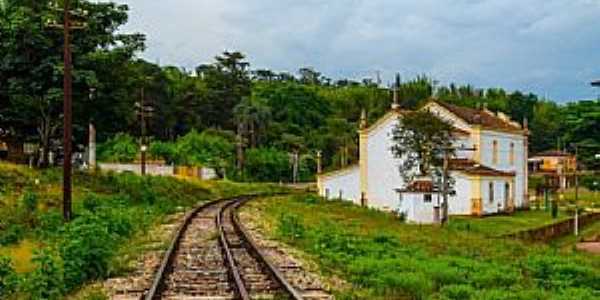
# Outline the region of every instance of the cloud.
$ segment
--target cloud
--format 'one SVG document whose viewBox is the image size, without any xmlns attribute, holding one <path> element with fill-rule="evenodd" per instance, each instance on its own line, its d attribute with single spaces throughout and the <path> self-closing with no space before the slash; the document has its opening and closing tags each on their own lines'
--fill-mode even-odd
<svg viewBox="0 0 600 300">
<path fill-rule="evenodd" d="M 600 54 L 597 50 L 600 40 L 600 2 L 592 0 L 424 0 L 416 1 L 374 0 L 171 0 L 167 1 L 119 0 L 131 6 L 130 22 L 124 31 L 140 31 L 148 35 L 148 49 L 143 56 L 152 61 L 192 68 L 201 63 L 210 62 L 214 56 L 225 50 L 239 50 L 245 53 L 254 67 L 293 71 L 302 66 L 312 66 L 333 78 L 350 77 L 358 79 L 375 76 L 376 71 L 381 71 L 386 80 L 392 80 L 394 72 L 399 71 L 405 79 L 424 73 L 444 83 L 454 82 L 486 87 L 496 86 L 533 92 L 563 101 L 595 97 L 595 91 L 589 87 L 589 81 L 600 76 L 598 65 Z"/>
</svg>

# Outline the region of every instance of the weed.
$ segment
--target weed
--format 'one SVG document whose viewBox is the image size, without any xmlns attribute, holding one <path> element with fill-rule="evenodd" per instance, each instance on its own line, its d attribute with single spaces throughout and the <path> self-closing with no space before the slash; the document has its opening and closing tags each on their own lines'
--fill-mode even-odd
<svg viewBox="0 0 600 300">
<path fill-rule="evenodd" d="M 289 214 L 282 214 L 279 219 L 278 231 L 280 236 L 288 240 L 293 241 L 303 237 L 305 229 L 300 218 L 296 215 L 288 213 Z"/>
<path fill-rule="evenodd" d="M 27 275 L 24 291 L 28 293 L 31 299 L 39 300 L 46 299 L 50 300 L 61 299 L 65 289 L 65 281 L 63 267 L 60 257 L 46 249 L 37 252 L 34 256 L 33 261 L 36 267 L 33 272 L 32 272 Z"/>
<path fill-rule="evenodd" d="M 2 256 L 0 256 L 0 299 L 1 299 L 13 293 L 17 286 L 17 281 L 18 279 L 15 270 L 12 265 L 10 258 Z"/>
</svg>

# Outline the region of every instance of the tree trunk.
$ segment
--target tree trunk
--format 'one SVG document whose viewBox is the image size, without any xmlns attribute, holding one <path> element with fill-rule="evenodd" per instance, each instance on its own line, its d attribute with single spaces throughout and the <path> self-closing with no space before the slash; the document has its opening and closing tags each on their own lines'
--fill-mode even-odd
<svg viewBox="0 0 600 300">
<path fill-rule="evenodd" d="M 39 137 L 40 141 L 41 151 L 38 163 L 38 167 L 45 168 L 49 166 L 50 139 L 51 129 L 50 123 L 49 119 L 45 117 L 41 119 L 40 124 L 38 128 Z"/>
<path fill-rule="evenodd" d="M 251 144 L 251 148 L 256 148 L 256 129 L 254 121 L 250 122 L 250 134 Z"/>
<path fill-rule="evenodd" d="M 239 125 L 238 123 L 237 144 L 237 169 L 240 175 L 242 174 L 244 162 L 244 154 L 243 135 L 244 127 L 242 123 L 240 123 Z"/>
</svg>

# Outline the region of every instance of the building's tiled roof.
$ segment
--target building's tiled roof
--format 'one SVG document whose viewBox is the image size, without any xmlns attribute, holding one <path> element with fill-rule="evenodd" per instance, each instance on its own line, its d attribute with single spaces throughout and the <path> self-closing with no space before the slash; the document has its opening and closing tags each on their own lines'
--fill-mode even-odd
<svg viewBox="0 0 600 300">
<path fill-rule="evenodd" d="M 443 107 L 467 123 L 473 125 L 480 125 L 485 128 L 499 130 L 518 131 L 522 130 L 520 127 L 515 125 L 510 122 L 502 119 L 489 111 L 457 106 L 440 101 L 436 100 L 431 100 L 434 102 Z"/>
<path fill-rule="evenodd" d="M 490 167 L 484 166 L 474 161 L 467 159 L 451 159 L 450 162 L 450 170 L 462 172 L 470 175 L 491 176 L 513 177 L 516 174 L 513 172 L 509 172 L 497 170 Z"/>
<path fill-rule="evenodd" d="M 436 187 L 434 185 L 431 179 L 416 179 L 409 184 L 409 185 L 404 188 L 400 189 L 396 189 L 397 192 L 402 193 L 437 193 L 438 191 Z"/>
<path fill-rule="evenodd" d="M 547 150 L 549 151 L 544 151 L 539 153 L 534 156 L 536 157 L 559 157 L 572 156 L 572 155 L 566 152 L 558 150 Z"/>
<path fill-rule="evenodd" d="M 407 186 L 406 190 L 411 192 L 415 192 L 430 193 L 434 191 L 434 186 L 432 181 L 430 180 L 416 180 Z"/>
<path fill-rule="evenodd" d="M 457 127 L 455 127 L 452 129 L 452 133 L 456 135 L 469 136 L 470 134 L 471 133 L 465 130 L 463 130 Z"/>
</svg>

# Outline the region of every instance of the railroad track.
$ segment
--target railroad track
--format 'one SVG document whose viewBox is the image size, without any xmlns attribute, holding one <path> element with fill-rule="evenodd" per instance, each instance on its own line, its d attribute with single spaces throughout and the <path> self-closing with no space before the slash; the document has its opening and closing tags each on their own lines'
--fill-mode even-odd
<svg viewBox="0 0 600 300">
<path fill-rule="evenodd" d="M 240 223 L 236 213 L 237 208 L 253 197 L 247 196 L 208 203 L 188 214 L 172 242 L 163 259 L 151 288 L 145 296 L 146 300 L 161 299 L 180 299 L 184 300 L 221 299 L 303 299 L 301 295 L 286 279 L 261 251 Z"/>
</svg>

